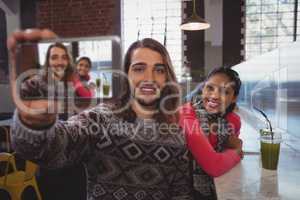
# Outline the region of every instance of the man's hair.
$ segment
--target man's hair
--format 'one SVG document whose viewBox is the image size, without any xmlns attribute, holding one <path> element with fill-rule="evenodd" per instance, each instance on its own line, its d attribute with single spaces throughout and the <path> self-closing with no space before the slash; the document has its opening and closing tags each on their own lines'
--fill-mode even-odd
<svg viewBox="0 0 300 200">
<path fill-rule="evenodd" d="M 45 70 L 45 77 L 47 80 L 48 76 L 48 71 L 50 66 L 49 62 L 51 49 L 55 47 L 58 48 L 63 49 L 65 52 L 67 56 L 68 60 L 68 64 L 66 70 L 66 71 L 63 78 L 62 77 L 62 81 L 70 81 L 71 77 L 74 72 L 73 65 L 72 65 L 73 63 L 72 58 L 69 53 L 68 50 L 64 44 L 57 42 L 52 44 L 48 47 L 46 54 L 46 57 L 44 66 Z"/>
<path fill-rule="evenodd" d="M 162 89 L 161 96 L 159 100 L 161 102 L 164 98 L 164 109 L 173 114 L 168 114 L 163 111 L 160 104 L 158 113 L 155 114 L 154 117 L 157 121 L 170 123 L 177 119 L 177 115 L 175 111 L 179 105 L 180 97 L 178 88 L 175 87 L 174 84 L 167 84 L 170 83 L 177 83 L 176 77 L 173 68 L 170 57 L 165 47 L 157 41 L 153 39 L 149 38 L 144 38 L 146 39 L 139 40 L 135 42 L 130 46 L 125 55 L 123 68 L 124 72 L 128 75 L 129 70 L 131 63 L 132 55 L 135 50 L 141 48 L 145 48 L 149 49 L 158 53 L 162 56 L 163 62 L 165 66 L 167 76 L 166 81 L 166 86 Z M 128 80 L 126 80 L 124 93 L 121 97 L 121 101 L 123 106 L 130 101 L 131 96 L 130 91 L 130 86 Z M 130 107 L 120 114 L 126 121 L 131 121 L 135 120 L 136 116 L 132 109 Z"/>
<path fill-rule="evenodd" d="M 87 61 L 90 69 L 92 67 L 92 63 L 89 57 L 83 56 L 84 57 L 80 57 L 76 62 L 76 67 L 79 63 L 80 62 L 83 60 Z"/>
</svg>

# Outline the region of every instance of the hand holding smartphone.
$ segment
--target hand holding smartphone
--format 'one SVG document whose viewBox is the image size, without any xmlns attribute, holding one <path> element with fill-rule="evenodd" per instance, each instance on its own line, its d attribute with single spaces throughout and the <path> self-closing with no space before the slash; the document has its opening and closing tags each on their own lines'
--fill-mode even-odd
<svg viewBox="0 0 300 200">
<path fill-rule="evenodd" d="M 42 100 L 25 100 L 21 99 L 17 89 L 17 83 L 18 73 L 20 73 L 17 68 L 18 63 L 17 62 L 17 47 L 19 43 L 26 42 L 33 42 L 38 41 L 42 39 L 52 39 L 56 37 L 55 33 L 49 30 L 33 29 L 35 30 L 18 31 L 13 33 L 8 39 L 8 45 L 10 56 L 10 66 L 9 70 L 11 90 L 12 94 L 12 98 L 16 106 L 20 120 L 28 126 L 34 128 L 41 128 L 53 124 L 55 120 L 56 116 L 56 112 L 50 113 L 46 111 L 50 108 L 54 106 L 55 102 L 41 99 Z"/>
<path fill-rule="evenodd" d="M 11 55 L 11 79 L 13 99 L 19 111 L 25 120 L 36 116 L 43 115 L 38 119 L 43 119 L 52 116 L 58 112 L 68 112 L 70 105 L 74 107 L 74 102 L 79 100 L 106 98 L 115 98 L 116 91 L 119 87 L 117 71 L 121 69 L 121 47 L 119 38 L 114 36 L 89 37 L 81 38 L 57 38 L 54 33 L 48 30 L 33 30 L 14 33 L 9 39 L 9 47 Z M 97 85 L 97 80 L 101 80 L 102 76 L 106 78 L 106 82 L 110 89 L 101 88 L 98 92 L 88 85 L 93 84 Z M 63 109 L 57 108 L 57 105 L 67 103 L 67 111 L 65 104 Z M 37 119 L 29 119 L 32 121 L 37 121 Z M 87 59 L 79 60 L 83 57 Z"/>
</svg>

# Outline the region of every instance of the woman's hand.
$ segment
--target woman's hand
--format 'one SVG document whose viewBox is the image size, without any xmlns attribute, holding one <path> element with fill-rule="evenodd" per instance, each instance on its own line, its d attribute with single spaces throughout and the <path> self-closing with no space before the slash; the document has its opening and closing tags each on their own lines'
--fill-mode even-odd
<svg viewBox="0 0 300 200">
<path fill-rule="evenodd" d="M 243 144 L 242 140 L 237 137 L 233 135 L 230 135 L 227 142 L 227 147 L 230 148 L 235 149 L 238 154 L 242 157 L 243 156 L 242 145 Z"/>
<path fill-rule="evenodd" d="M 17 80 L 18 78 L 16 72 L 16 56 L 17 44 L 23 42 L 36 42 L 40 40 L 47 39 L 51 39 L 57 37 L 52 31 L 45 29 L 44 30 L 38 29 L 29 29 L 24 31 L 17 31 L 11 34 L 7 41 L 9 51 L 10 59 L 10 79 L 12 98 L 17 108 L 21 121 L 27 125 L 32 128 L 41 128 L 46 127 L 54 123 L 56 118 L 57 108 L 57 102 L 52 101 L 48 100 L 27 100 L 21 99 L 17 87 Z"/>
<path fill-rule="evenodd" d="M 89 89 L 94 90 L 96 89 L 96 84 L 94 82 L 90 82 L 88 85 Z"/>
</svg>

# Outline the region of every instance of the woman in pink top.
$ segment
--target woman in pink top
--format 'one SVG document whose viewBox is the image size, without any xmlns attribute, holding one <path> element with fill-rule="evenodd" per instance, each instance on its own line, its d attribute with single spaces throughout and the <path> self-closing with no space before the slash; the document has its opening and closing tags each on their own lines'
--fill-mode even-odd
<svg viewBox="0 0 300 200">
<path fill-rule="evenodd" d="M 82 97 L 89 97 L 94 96 L 95 84 L 90 83 L 89 85 L 88 82 L 90 80 L 90 76 L 89 73 L 91 69 L 92 65 L 92 63 L 89 57 L 85 57 L 85 56 L 79 58 L 76 63 L 76 71 L 77 77 L 75 78 L 78 82 L 75 84 L 75 88 L 77 85 L 79 86 L 77 90 L 76 91 L 77 96 Z"/>
<path fill-rule="evenodd" d="M 225 173 L 235 166 L 240 160 L 242 156 L 242 141 L 238 138 L 241 125 L 239 116 L 233 112 L 235 107 L 241 84 L 241 82 L 237 72 L 229 68 L 220 67 L 212 70 L 207 77 L 202 88 L 202 94 L 194 97 L 192 101 L 182 106 L 180 110 L 180 118 L 179 122 L 185 133 L 188 147 L 192 154 L 195 160 L 192 166 L 194 169 L 194 192 L 196 199 L 217 199 L 213 177 L 219 176 Z"/>
</svg>

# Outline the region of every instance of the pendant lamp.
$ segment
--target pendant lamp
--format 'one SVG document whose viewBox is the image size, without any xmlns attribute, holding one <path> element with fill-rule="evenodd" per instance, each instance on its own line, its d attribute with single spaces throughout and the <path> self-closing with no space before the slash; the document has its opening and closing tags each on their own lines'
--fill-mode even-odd
<svg viewBox="0 0 300 200">
<path fill-rule="evenodd" d="M 210 26 L 210 24 L 206 21 L 197 15 L 196 10 L 195 1 L 197 0 L 193 0 L 193 10 L 192 15 L 185 20 L 184 21 L 180 26 L 182 30 L 190 31 L 194 31 L 208 29 Z"/>
</svg>

